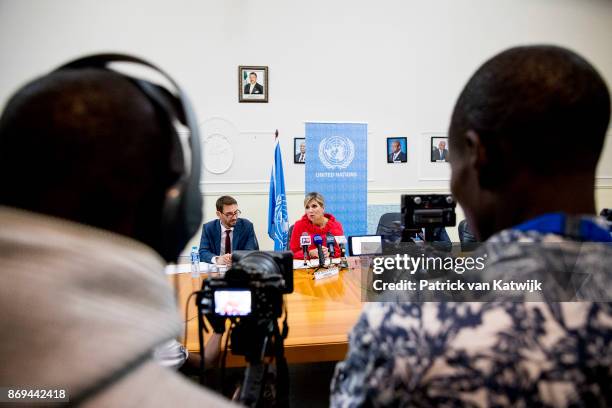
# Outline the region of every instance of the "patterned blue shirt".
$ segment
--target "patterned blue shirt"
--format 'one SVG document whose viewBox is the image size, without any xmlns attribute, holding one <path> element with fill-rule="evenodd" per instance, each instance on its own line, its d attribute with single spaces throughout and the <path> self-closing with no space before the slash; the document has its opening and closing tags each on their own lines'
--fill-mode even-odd
<svg viewBox="0 0 612 408">
<path fill-rule="evenodd" d="M 349 350 L 345 360 L 338 363 L 331 386 L 331 405 L 337 407 L 374 406 L 582 406 L 612 406 L 612 303 L 584 302 L 533 302 L 499 301 L 491 302 L 434 303 L 384 302 L 368 303 L 349 337 Z M 564 255 L 576 256 L 575 272 L 599 272 L 595 286 L 602 289 L 597 295 L 610 299 L 612 288 L 612 248 L 609 243 L 588 245 L 553 234 L 543 234 L 533 231 L 505 230 L 490 238 L 483 246 L 491 258 L 491 273 L 503 274 L 506 270 L 544 271 L 563 261 Z M 536 255 L 523 253 L 525 242 L 558 243 L 551 251 L 542 250 Z M 586 292 L 580 295 L 586 300 L 594 294 Z"/>
</svg>

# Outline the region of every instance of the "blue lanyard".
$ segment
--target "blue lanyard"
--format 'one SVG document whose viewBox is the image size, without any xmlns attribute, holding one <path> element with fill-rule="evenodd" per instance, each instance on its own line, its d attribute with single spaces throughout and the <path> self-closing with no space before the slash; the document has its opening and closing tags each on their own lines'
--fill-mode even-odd
<svg viewBox="0 0 612 408">
<path fill-rule="evenodd" d="M 596 224 L 593 220 L 583 217 L 574 219 L 561 213 L 551 213 L 537 217 L 512 228 L 513 229 L 526 232 L 529 231 L 535 231 L 545 234 L 549 233 L 564 236 L 568 236 L 581 241 L 594 242 L 612 242 L 612 236 L 609 231 Z M 568 220 L 575 220 L 576 225 L 569 225 Z"/>
</svg>

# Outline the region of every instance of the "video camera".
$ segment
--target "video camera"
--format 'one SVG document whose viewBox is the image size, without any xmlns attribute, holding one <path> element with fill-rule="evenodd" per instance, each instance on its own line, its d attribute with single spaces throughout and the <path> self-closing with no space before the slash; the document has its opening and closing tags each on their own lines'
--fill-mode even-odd
<svg viewBox="0 0 612 408">
<path fill-rule="evenodd" d="M 280 317 L 282 313 L 282 295 L 293 292 L 293 258 L 291 252 L 235 251 L 232 255 L 232 267 L 221 277 L 210 277 L 203 282 L 201 303 L 204 314 L 213 314 L 219 317 L 235 317 L 259 319 L 271 319 Z"/>
<path fill-rule="evenodd" d="M 277 392 L 276 399 L 281 407 L 288 398 L 288 369 L 284 353 L 284 339 L 288 333 L 287 316 L 285 315 L 282 332 L 279 327 L 278 318 L 282 316 L 283 306 L 283 294 L 293 293 L 293 257 L 291 252 L 235 251 L 232 255 L 232 267 L 222 276 L 211 276 L 204 280 L 201 291 L 197 299 L 201 357 L 203 362 L 203 315 L 207 315 L 211 321 L 220 319 L 224 323 L 227 317 L 233 322 L 228 337 L 231 341 L 231 350 L 233 355 L 244 355 L 247 365 L 244 381 L 240 393 L 239 401 L 246 406 L 257 406 L 270 362 L 264 361 L 265 357 L 274 357 L 277 373 L 276 382 Z M 201 372 L 203 372 L 203 363 L 201 362 Z"/>
<path fill-rule="evenodd" d="M 456 202 L 452 196 L 443 194 L 440 195 L 434 194 L 428 195 L 402 195 L 401 202 L 401 210 L 403 225 L 402 241 L 410 241 L 414 235 L 420 233 L 423 227 L 425 230 L 425 241 L 429 242 L 434 241 L 434 229 L 443 227 L 456 225 L 456 213 L 455 215 Z"/>
</svg>

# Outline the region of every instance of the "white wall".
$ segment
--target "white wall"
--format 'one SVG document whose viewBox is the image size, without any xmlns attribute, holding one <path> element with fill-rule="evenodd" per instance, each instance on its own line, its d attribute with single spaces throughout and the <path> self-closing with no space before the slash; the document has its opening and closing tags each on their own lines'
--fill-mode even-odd
<svg viewBox="0 0 612 408">
<path fill-rule="evenodd" d="M 604 0 L 436 0 L 432 1 L 400 0 L 371 1 L 205 0 L 182 1 L 0 0 L 0 53 L 3 57 L 0 79 L 0 107 L 20 84 L 71 58 L 98 51 L 118 51 L 131 53 L 150 59 L 170 72 L 190 93 L 207 137 L 213 131 L 226 137 L 234 150 L 234 160 L 228 172 L 217 176 L 204 170 L 205 218 L 214 218 L 214 201 L 220 193 L 235 193 L 246 216 L 256 223 L 260 244 L 269 249 L 270 241 L 266 239 L 267 187 L 272 158 L 273 131 L 280 130 L 291 219 L 299 217 L 304 186 L 303 166 L 292 164 L 293 137 L 304 137 L 304 120 L 368 122 L 369 126 L 369 202 L 382 204 L 397 203 L 401 193 L 423 191 L 448 192 L 448 169 L 443 166 L 437 181 L 427 176 L 426 163 L 420 164 L 426 152 L 425 133 L 445 133 L 453 104 L 461 88 L 478 65 L 498 51 L 517 44 L 552 43 L 572 48 L 588 58 L 612 85 L 612 2 Z M 270 102 L 266 104 L 238 104 L 237 65 L 269 65 Z M 597 193 L 598 207 L 612 207 L 612 146 L 609 142 L 600 168 Z M 408 138 L 409 162 L 404 165 L 389 165 L 385 159 L 385 138 L 404 135 Z"/>
</svg>

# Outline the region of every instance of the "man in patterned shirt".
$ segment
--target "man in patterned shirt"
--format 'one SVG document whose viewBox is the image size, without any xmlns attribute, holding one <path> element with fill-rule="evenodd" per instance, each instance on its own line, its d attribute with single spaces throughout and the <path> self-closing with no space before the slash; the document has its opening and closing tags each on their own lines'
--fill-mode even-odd
<svg viewBox="0 0 612 408">
<path fill-rule="evenodd" d="M 541 274 L 573 284 L 575 302 L 566 302 L 552 290 L 536 303 L 525 292 L 507 300 L 488 298 L 489 302 L 422 303 L 406 302 L 368 303 L 350 336 L 350 346 L 345 361 L 338 363 L 331 387 L 331 406 L 569 406 L 612 406 L 612 251 L 609 232 L 595 216 L 594 184 L 595 173 L 610 118 L 610 97 L 603 79 L 587 61 L 569 50 L 552 46 L 533 46 L 508 49 L 484 63 L 468 82 L 456 103 L 449 130 L 451 176 L 451 190 L 463 209 L 470 226 L 483 244 L 479 250 L 489 255 L 484 275 L 496 276 Z"/>
</svg>

